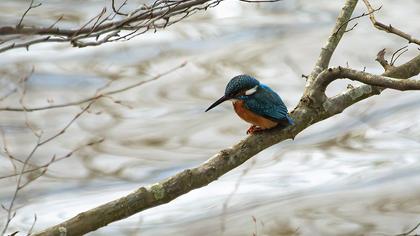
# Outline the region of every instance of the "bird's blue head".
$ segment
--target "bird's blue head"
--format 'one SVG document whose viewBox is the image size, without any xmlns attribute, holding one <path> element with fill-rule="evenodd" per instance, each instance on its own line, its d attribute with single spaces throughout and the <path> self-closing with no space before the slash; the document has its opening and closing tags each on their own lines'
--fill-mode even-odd
<svg viewBox="0 0 420 236">
<path fill-rule="evenodd" d="M 254 78 L 248 75 L 240 75 L 233 77 L 226 86 L 224 96 L 223 96 L 211 105 L 206 111 L 206 112 L 211 109 L 215 107 L 223 102 L 227 100 L 234 99 L 242 100 L 243 99 L 247 96 L 249 96 L 253 94 L 257 91 L 258 87 L 260 84 L 260 82 Z"/>
</svg>

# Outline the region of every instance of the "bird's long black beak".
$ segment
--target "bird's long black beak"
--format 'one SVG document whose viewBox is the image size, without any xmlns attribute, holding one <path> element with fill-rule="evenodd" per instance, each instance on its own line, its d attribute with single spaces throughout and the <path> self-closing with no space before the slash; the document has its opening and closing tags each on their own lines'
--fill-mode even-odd
<svg viewBox="0 0 420 236">
<path fill-rule="evenodd" d="M 225 96 L 223 96 L 220 98 L 209 107 L 207 108 L 205 112 L 209 111 L 210 110 L 220 104 L 227 100 L 231 99 L 230 98 Z"/>
</svg>

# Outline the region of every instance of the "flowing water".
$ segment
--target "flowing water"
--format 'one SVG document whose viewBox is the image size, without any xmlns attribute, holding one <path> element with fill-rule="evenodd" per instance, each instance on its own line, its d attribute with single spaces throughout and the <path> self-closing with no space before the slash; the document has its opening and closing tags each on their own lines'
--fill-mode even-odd
<svg viewBox="0 0 420 236">
<path fill-rule="evenodd" d="M 63 221 L 80 212 L 124 195 L 142 186 L 154 183 L 187 168 L 199 165 L 221 149 L 228 147 L 243 139 L 248 125 L 235 116 L 230 104 L 226 103 L 208 113 L 203 113 L 208 105 L 221 96 L 228 79 L 243 72 L 253 75 L 279 92 L 290 110 L 298 103 L 306 81 L 300 75 L 309 73 L 342 5 L 342 1 L 299 1 L 285 0 L 277 3 L 249 4 L 228 0 L 217 7 L 198 14 L 165 30 L 143 35 L 130 41 L 80 49 L 70 47 L 66 44 L 40 44 L 27 51 L 23 49 L 9 51 L 0 55 L 0 98 L 18 86 L 18 92 L 0 102 L 0 106 L 20 106 L 22 83 L 18 83 L 34 69 L 26 85 L 27 91 L 22 102 L 28 107 L 65 103 L 92 96 L 96 90 L 113 81 L 106 90 L 111 90 L 148 79 L 187 61 L 186 66 L 164 77 L 134 89 L 112 96 L 119 104 L 108 98 L 100 99 L 61 136 L 37 150 L 30 163 L 40 165 L 48 163 L 54 155 L 60 157 L 90 141 L 104 139 L 102 143 L 80 149 L 70 157 L 52 164 L 44 175 L 23 189 L 16 199 L 17 214 L 10 226 L 10 232 L 28 230 L 36 213 L 35 231 Z M 262 152 L 244 164 L 207 186 L 184 195 L 169 203 L 143 212 L 95 231 L 91 235 L 386 235 L 394 235 L 408 230 L 420 222 L 420 99 L 417 92 L 386 91 L 380 95 L 354 105 L 341 114 L 312 126 L 291 140 L 280 143 Z M 0 124 L 9 152 L 23 161 L 36 143 L 36 138 L 25 123 L 25 119 L 46 138 L 60 131 L 81 109 L 75 106 L 27 113 L 0 111 Z M 332 60 L 332 65 L 341 65 L 380 74 L 382 69 L 374 60 L 377 52 L 383 48 L 393 51 L 407 44 L 403 39 L 373 29 L 367 18 L 360 18 L 354 30 L 346 33 Z M 100 11 L 105 1 L 46 1 L 27 16 L 26 21 L 47 25 L 64 12 L 66 16 L 62 24 L 68 27 L 82 24 L 86 19 Z M 385 0 L 371 3 L 384 6 L 378 13 L 379 18 L 419 37 L 420 4 L 416 0 L 398 1 Z M 0 1 L 0 25 L 15 24 L 29 1 L 9 1 Z M 16 185 L 16 178 L 0 179 L 0 202 L 8 207 Z M 0 157 L 0 176 L 13 173 L 13 168 L 3 151 Z M 333 95 L 345 89 L 349 81 L 338 81 L 329 88 L 328 94 Z M 410 50 L 399 59 L 399 64 L 416 55 L 417 47 L 410 46 Z M 4 223 L 6 213 L 0 210 L 0 226 Z M 360 2 L 355 14 L 360 14 L 365 10 Z M 39 172 L 24 177 L 33 179 Z"/>
</svg>

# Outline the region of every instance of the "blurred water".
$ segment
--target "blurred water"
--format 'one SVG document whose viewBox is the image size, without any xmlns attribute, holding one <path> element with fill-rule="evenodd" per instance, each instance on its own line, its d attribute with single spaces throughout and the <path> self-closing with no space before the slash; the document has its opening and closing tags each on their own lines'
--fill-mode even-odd
<svg viewBox="0 0 420 236">
<path fill-rule="evenodd" d="M 54 154 L 61 156 L 91 140 L 105 138 L 102 144 L 82 149 L 69 158 L 52 165 L 44 176 L 23 190 L 17 200 L 18 211 L 9 232 L 28 230 L 37 214 L 35 229 L 39 230 L 65 220 L 79 212 L 124 195 L 141 186 L 153 183 L 184 169 L 200 164 L 219 150 L 232 145 L 244 137 L 248 125 L 237 118 L 228 103 L 208 113 L 203 112 L 208 105 L 222 94 L 226 82 L 239 72 L 252 74 L 279 92 L 291 111 L 299 100 L 305 83 L 300 75 L 309 73 L 341 7 L 342 1 L 285 1 L 258 5 L 227 1 L 216 8 L 197 15 L 156 34 L 150 33 L 124 43 L 114 43 L 92 48 L 76 49 L 63 44 L 44 44 L 32 47 L 28 53 L 25 49 L 6 52 L 0 56 L 0 98 L 18 85 L 19 81 L 34 67 L 35 73 L 28 82 L 28 91 L 23 102 L 28 106 L 59 104 L 90 96 L 111 80 L 110 90 L 143 80 L 187 61 L 187 66 L 165 77 L 135 89 L 113 96 L 127 106 L 117 105 L 109 99 L 101 99 L 62 136 L 40 149 L 32 160 L 35 165 L 48 162 Z M 353 106 L 341 114 L 308 128 L 296 138 L 271 147 L 210 185 L 186 194 L 168 204 L 151 209 L 96 231 L 90 235 L 255 235 L 393 235 L 407 230 L 420 221 L 420 125 L 419 98 L 416 92 L 386 92 Z M 346 34 L 333 59 L 332 65 L 348 65 L 379 74 L 382 68 L 374 61 L 376 53 L 384 47 L 394 51 L 406 44 L 402 39 L 373 30 L 368 19 L 359 19 L 357 28 Z M 46 1 L 29 15 L 27 20 L 47 25 L 65 11 L 66 16 L 63 24 L 70 27 L 78 24 L 101 9 L 105 1 Z M 8 147 L 16 157 L 25 158 L 36 140 L 25 124 L 25 114 L 17 112 L 0 112 L 0 127 L 4 130 Z M 384 6 L 377 15 L 383 20 L 414 34 L 420 30 L 418 14 L 420 6 L 415 0 L 399 2 L 388 0 L 372 3 Z M 80 110 L 79 106 L 27 113 L 28 119 L 33 126 L 44 131 L 44 138 L 62 129 Z M 12 25 L 29 2 L 23 1 L 1 1 L 0 23 Z M 15 178 L 0 179 L 0 203 L 8 205 L 15 186 Z M 0 174 L 5 176 L 14 170 L 3 154 L 0 160 Z M 333 95 L 343 90 L 349 82 L 341 80 L 330 87 L 327 94 Z M 0 106 L 20 106 L 18 93 L 1 102 Z M 400 63 L 418 53 L 415 47 L 410 47 L 410 51 L 401 57 Z M 359 14 L 365 10 L 360 3 L 355 13 Z M 0 210 L 0 220 L 6 218 L 5 212 Z"/>
</svg>

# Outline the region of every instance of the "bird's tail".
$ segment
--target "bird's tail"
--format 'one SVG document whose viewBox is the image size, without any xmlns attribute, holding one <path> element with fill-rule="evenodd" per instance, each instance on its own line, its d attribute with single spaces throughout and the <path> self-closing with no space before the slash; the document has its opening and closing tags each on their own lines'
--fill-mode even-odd
<svg viewBox="0 0 420 236">
<path fill-rule="evenodd" d="M 292 118 L 291 118 L 287 113 L 286 118 L 289 123 L 289 125 L 294 125 L 295 124 Z"/>
<path fill-rule="evenodd" d="M 295 124 L 292 118 L 288 115 L 285 116 L 287 117 L 279 122 L 278 123 L 278 127 L 285 128 L 291 125 L 294 125 Z"/>
</svg>

